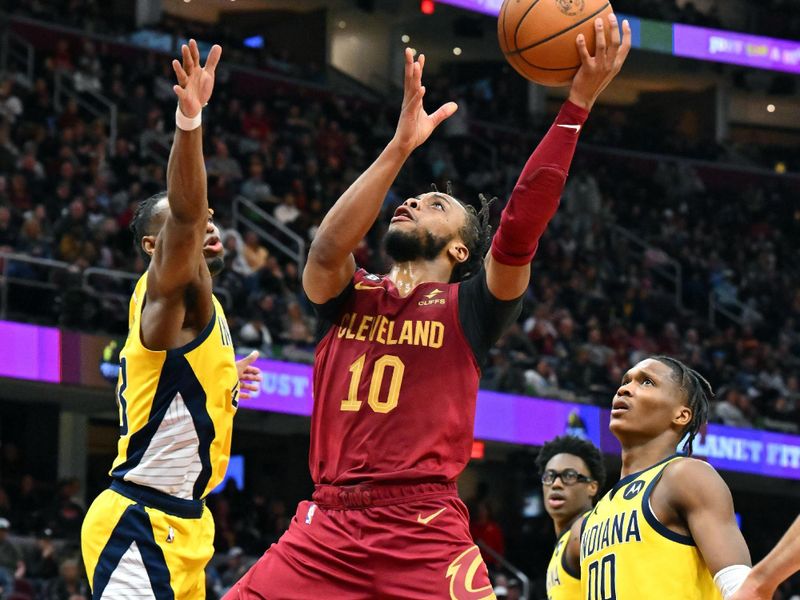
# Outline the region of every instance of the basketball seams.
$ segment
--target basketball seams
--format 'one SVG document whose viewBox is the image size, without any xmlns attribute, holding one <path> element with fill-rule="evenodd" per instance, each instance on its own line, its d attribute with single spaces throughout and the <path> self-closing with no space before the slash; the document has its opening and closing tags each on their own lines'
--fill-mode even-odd
<svg viewBox="0 0 800 600">
<path fill-rule="evenodd" d="M 514 50 L 509 49 L 509 54 L 518 54 L 518 43 L 517 39 L 520 28 L 525 20 L 532 10 L 534 8 L 537 6 L 540 0 L 533 0 L 526 10 L 520 17 L 517 22 L 514 32 L 513 40 Z"/>
<path fill-rule="evenodd" d="M 608 8 L 610 7 L 610 2 L 606 2 L 602 7 L 598 9 L 593 13 L 566 28 L 554 33 L 547 37 L 521 48 L 517 47 L 516 40 L 516 31 L 515 34 L 515 49 L 504 53 L 506 56 L 515 55 L 521 55 L 522 52 L 529 50 L 548 42 L 576 28 L 599 15 Z M 517 26 L 517 31 L 527 15 L 527 12 L 520 20 Z"/>
</svg>

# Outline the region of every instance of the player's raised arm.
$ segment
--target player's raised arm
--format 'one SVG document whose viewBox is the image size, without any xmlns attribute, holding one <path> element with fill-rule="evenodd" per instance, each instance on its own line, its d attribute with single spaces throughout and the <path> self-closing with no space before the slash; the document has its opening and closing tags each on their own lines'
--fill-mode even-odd
<svg viewBox="0 0 800 600">
<path fill-rule="evenodd" d="M 373 164 L 347 189 L 323 219 L 311 246 L 303 275 L 304 290 L 312 302 L 322 304 L 339 295 L 350 280 L 355 269 L 355 263 L 352 252 L 370 229 L 378 216 L 385 196 L 411 152 L 425 142 L 438 125 L 458 110 L 454 102 L 447 103 L 430 115 L 422 108 L 425 89 L 421 82 L 425 61 L 423 54 L 416 62 L 410 49 L 405 50 L 404 94 L 402 108 L 396 132 L 393 138 Z"/>
<path fill-rule="evenodd" d="M 532 154 L 519 177 L 508 203 L 503 212 L 500 225 L 494 237 L 491 250 L 486 260 L 487 281 L 490 292 L 499 300 L 511 300 L 521 296 L 529 284 L 531 264 L 540 238 L 557 209 L 577 143 L 579 134 L 596 99 L 619 72 L 630 50 L 631 34 L 629 23 L 624 20 L 622 36 L 615 16 L 610 14 L 608 22 L 611 32 L 611 44 L 606 45 L 605 28 L 602 19 L 596 19 L 597 41 L 595 56 L 589 55 L 583 35 L 578 36 L 577 41 L 582 64 L 573 81 L 568 100 L 562 108 L 553 125 Z"/>
<path fill-rule="evenodd" d="M 664 483 L 675 482 L 662 487 L 667 496 L 666 501 L 685 521 L 693 538 L 725 600 L 729 600 L 731 593 L 740 586 L 751 565 L 750 553 L 736 522 L 733 502 L 729 488 L 715 470 L 705 463 L 694 460 L 683 460 L 669 466 L 664 475 Z M 684 485 L 686 481 L 692 481 L 692 486 Z"/>
<path fill-rule="evenodd" d="M 202 146 L 202 129 L 200 125 L 200 115 L 202 108 L 210 99 L 214 84 L 215 70 L 221 55 L 221 46 L 213 46 L 207 58 L 205 66 L 201 67 L 199 50 L 195 41 L 190 39 L 189 45 L 182 45 L 182 63 L 175 59 L 172 64 L 179 82 L 173 88 L 178 98 L 177 126 L 167 168 L 167 192 L 169 209 L 162 232 L 158 239 L 148 273 L 148 294 L 151 299 L 168 298 L 181 294 L 188 285 L 198 280 L 205 263 L 202 250 L 209 217 L 207 194 L 207 181 Z"/>
<path fill-rule="evenodd" d="M 798 517 L 790 528 L 771 552 L 752 569 L 741 588 L 729 600 L 771 600 L 777 588 L 794 573 L 800 570 L 800 517 Z"/>
</svg>

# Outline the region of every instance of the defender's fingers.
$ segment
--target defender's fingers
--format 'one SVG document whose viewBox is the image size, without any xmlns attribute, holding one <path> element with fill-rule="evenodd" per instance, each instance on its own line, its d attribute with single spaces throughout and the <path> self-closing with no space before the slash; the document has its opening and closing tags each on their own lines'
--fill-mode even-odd
<svg viewBox="0 0 800 600">
<path fill-rule="evenodd" d="M 182 60 L 182 64 L 185 71 L 190 76 L 193 71 L 193 64 L 190 51 L 187 45 L 181 45 Z"/>
<path fill-rule="evenodd" d="M 181 86 L 184 86 L 188 77 L 181 64 L 179 60 L 175 59 L 172 62 L 172 66 L 177 78 L 178 82 Z"/>
<path fill-rule="evenodd" d="M 430 116 L 431 121 L 433 122 L 434 128 L 439 126 L 442 122 L 454 114 L 458 109 L 458 105 L 454 102 L 448 102 L 442 106 Z"/>
<path fill-rule="evenodd" d="M 194 66 L 199 67 L 200 65 L 200 55 L 198 46 L 195 39 L 190 39 L 189 44 L 190 51 L 192 59 Z"/>
<path fill-rule="evenodd" d="M 220 60 L 222 52 L 222 46 L 215 44 L 211 49 L 206 59 L 205 68 L 207 70 L 213 74 Z"/>
</svg>

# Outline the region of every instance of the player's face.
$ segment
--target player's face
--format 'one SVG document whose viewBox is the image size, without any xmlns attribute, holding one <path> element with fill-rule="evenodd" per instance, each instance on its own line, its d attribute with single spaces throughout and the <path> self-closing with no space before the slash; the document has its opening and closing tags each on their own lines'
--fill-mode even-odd
<svg viewBox="0 0 800 600">
<path fill-rule="evenodd" d="M 221 234 L 213 219 L 213 210 L 209 208 L 209 215 L 206 226 L 206 234 L 203 247 L 203 253 L 208 267 L 212 277 L 219 273 L 224 268 L 224 259 L 225 249 L 221 240 Z"/>
<path fill-rule="evenodd" d="M 592 507 L 592 499 L 598 492 L 598 482 L 577 481 L 571 485 L 566 485 L 559 475 L 550 485 L 542 483 L 545 510 L 555 521 L 566 522 L 571 520 L 580 513 Z M 577 474 L 591 479 L 591 473 L 582 458 L 568 453 L 563 453 L 553 456 L 546 465 L 545 472 L 551 470 L 561 473 L 566 470 L 574 470 Z"/>
<path fill-rule="evenodd" d="M 206 226 L 204 242 L 202 251 L 211 275 L 214 276 L 220 272 L 224 266 L 224 258 L 225 250 L 221 241 L 221 234 L 213 219 L 214 210 L 210 209 Z M 158 230 L 159 234 L 155 236 L 144 236 L 151 239 L 151 243 L 147 245 L 150 255 L 154 252 L 156 245 L 158 236 L 166 221 L 169 211 L 169 205 L 167 199 L 163 198 L 154 209 L 152 227 Z"/>
<path fill-rule="evenodd" d="M 686 404 L 685 393 L 675 379 L 671 368 L 662 362 L 651 359 L 646 359 L 636 365 L 624 375 L 620 386 L 612 402 L 611 418 L 609 427 L 611 431 L 624 445 L 645 442 L 674 431 L 679 434 L 691 418 L 691 411 Z"/>
<path fill-rule="evenodd" d="M 463 206 L 454 198 L 446 194 L 431 192 L 406 200 L 395 212 L 385 239 L 387 251 L 395 261 L 400 262 L 422 259 L 431 261 L 444 251 L 449 251 L 452 245 L 464 246 L 458 238 L 458 232 L 466 224 L 467 214 Z"/>
</svg>

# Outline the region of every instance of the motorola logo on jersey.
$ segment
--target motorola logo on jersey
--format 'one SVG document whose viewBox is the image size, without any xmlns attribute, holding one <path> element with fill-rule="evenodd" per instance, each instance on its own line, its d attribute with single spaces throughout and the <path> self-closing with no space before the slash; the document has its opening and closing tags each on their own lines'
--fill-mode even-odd
<svg viewBox="0 0 800 600">
<path fill-rule="evenodd" d="M 633 498 L 642 490 L 644 486 L 644 482 L 640 480 L 637 480 L 627 486 L 624 492 L 623 497 L 624 499 L 629 500 Z"/>
</svg>

